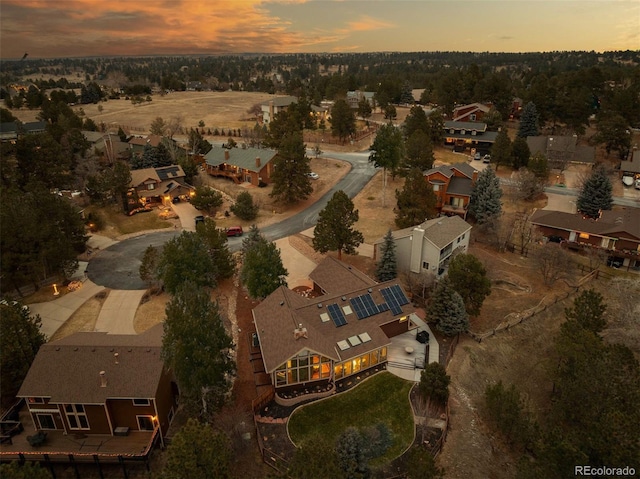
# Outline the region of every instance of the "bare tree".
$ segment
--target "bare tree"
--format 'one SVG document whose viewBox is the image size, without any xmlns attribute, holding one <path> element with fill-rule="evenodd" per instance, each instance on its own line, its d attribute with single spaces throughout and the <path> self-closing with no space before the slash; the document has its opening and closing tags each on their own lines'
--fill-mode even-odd
<svg viewBox="0 0 640 479">
<path fill-rule="evenodd" d="M 572 264 L 567 251 L 559 245 L 555 243 L 548 243 L 536 249 L 534 258 L 538 270 L 541 274 L 545 285 L 551 286 L 557 281 L 561 279 L 565 279 L 569 277 Z"/>
<path fill-rule="evenodd" d="M 526 255 L 529 245 L 542 239 L 542 236 L 538 229 L 529 221 L 533 213 L 533 210 L 526 210 L 517 213 L 514 222 L 512 238 L 515 245 L 519 246 L 520 254 L 524 254 Z"/>
<path fill-rule="evenodd" d="M 405 283 L 408 289 L 416 299 L 424 305 L 425 304 L 429 293 L 434 287 L 436 280 L 436 275 L 430 271 L 424 271 L 420 273 L 409 272 L 404 274 Z"/>
<path fill-rule="evenodd" d="M 502 213 L 501 215 L 495 223 L 492 236 L 494 240 L 494 244 L 497 250 L 501 252 L 505 251 L 508 244 L 512 242 L 512 237 L 514 232 L 516 217 L 513 213 Z"/>
<path fill-rule="evenodd" d="M 528 201 L 532 201 L 544 192 L 544 181 L 539 178 L 532 172 L 525 168 L 521 168 L 516 175 L 516 181 L 517 185 L 516 196 L 519 200 Z"/>
<path fill-rule="evenodd" d="M 169 138 L 173 138 L 175 134 L 181 131 L 182 127 L 183 119 L 183 115 L 177 115 L 172 117 L 166 125 L 166 133 Z"/>
<path fill-rule="evenodd" d="M 583 251 L 584 256 L 587 258 L 588 262 L 589 270 L 592 271 L 599 269 L 600 266 L 604 265 L 608 255 L 607 251 L 596 247 L 586 248 Z"/>
<path fill-rule="evenodd" d="M 255 119 L 257 120 L 262 117 L 262 108 L 260 104 L 257 103 L 253 105 L 247 110 L 247 114 L 251 115 L 251 119 Z"/>
</svg>

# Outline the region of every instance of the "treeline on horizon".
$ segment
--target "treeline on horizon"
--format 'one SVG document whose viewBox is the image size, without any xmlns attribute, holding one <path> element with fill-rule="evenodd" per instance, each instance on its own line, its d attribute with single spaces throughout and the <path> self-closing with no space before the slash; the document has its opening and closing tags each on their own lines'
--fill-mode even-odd
<svg viewBox="0 0 640 479">
<path fill-rule="evenodd" d="M 514 96 L 534 102 L 543 121 L 559 121 L 580 134 L 590 115 L 606 111 L 621 115 L 631 127 L 640 127 L 640 51 L 609 52 L 565 51 L 533 53 L 399 52 L 315 54 L 249 54 L 245 55 L 110 57 L 50 59 L 27 59 L 23 61 L 3 62 L 0 84 L 5 91 L 11 83 L 30 81 L 40 89 L 59 88 L 74 88 L 94 82 L 105 88 L 128 90 L 135 86 L 150 90 L 154 86 L 166 90 L 180 91 L 187 89 L 188 82 L 202 82 L 202 89 L 218 91 L 251 91 L 275 94 L 304 95 L 313 103 L 345 97 L 347 91 L 359 90 L 373 91 L 382 102 L 400 103 L 402 92 L 409 86 L 413 89 L 425 89 L 420 102 L 440 105 L 447 114 L 455 105 L 476 102 L 492 102 L 506 120 Z M 39 79 L 43 74 L 51 76 L 50 80 Z"/>
</svg>

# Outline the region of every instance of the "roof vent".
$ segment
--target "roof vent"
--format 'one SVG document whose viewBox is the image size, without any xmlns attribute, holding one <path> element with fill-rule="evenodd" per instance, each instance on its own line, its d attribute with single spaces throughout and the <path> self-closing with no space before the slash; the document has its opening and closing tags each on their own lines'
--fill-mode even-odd
<svg viewBox="0 0 640 479">
<path fill-rule="evenodd" d="M 368 292 L 371 293 L 372 293 L 373 289 L 372 291 L 372 288 L 368 288 Z"/>
<path fill-rule="evenodd" d="M 106 388 L 107 387 L 107 383 L 106 372 L 104 371 L 100 371 L 99 375 L 100 375 L 101 386 L 102 388 Z"/>
<path fill-rule="evenodd" d="M 284 305 L 284 301 L 280 301 L 279 305 L 280 303 L 280 306 L 282 306 Z"/>
<path fill-rule="evenodd" d="M 114 353 L 114 356 L 115 364 L 119 364 L 119 353 L 115 352 L 117 353 Z"/>
<path fill-rule="evenodd" d="M 346 296 L 343 296 L 341 297 L 342 301 L 346 301 L 347 297 L 346 299 Z"/>
<path fill-rule="evenodd" d="M 302 324 L 300 323 L 298 328 L 294 329 L 294 339 L 297 340 L 301 338 L 308 338 L 308 336 L 307 329 L 302 327 Z"/>
<path fill-rule="evenodd" d="M 318 308 L 322 308 L 323 307 L 322 303 L 318 303 L 317 306 Z"/>
</svg>

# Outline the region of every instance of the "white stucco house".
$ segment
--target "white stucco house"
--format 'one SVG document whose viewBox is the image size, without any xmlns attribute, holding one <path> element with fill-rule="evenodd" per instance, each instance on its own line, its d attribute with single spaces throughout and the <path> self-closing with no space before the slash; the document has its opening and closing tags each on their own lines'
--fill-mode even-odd
<svg viewBox="0 0 640 479">
<path fill-rule="evenodd" d="M 392 232 L 396 248 L 397 267 L 399 272 L 425 273 L 430 272 L 439 277 L 445 273 L 450 259 L 454 252 L 466 253 L 468 249 L 471 225 L 458 216 L 440 217 L 426 221 L 419 225 Z M 384 242 L 384 238 L 380 238 L 374 244 L 374 260 L 380 256 L 380 249 Z"/>
</svg>

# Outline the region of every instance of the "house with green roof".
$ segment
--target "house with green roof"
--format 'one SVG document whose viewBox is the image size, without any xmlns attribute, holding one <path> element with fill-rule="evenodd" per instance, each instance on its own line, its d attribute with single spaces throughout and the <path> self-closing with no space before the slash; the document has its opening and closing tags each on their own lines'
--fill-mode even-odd
<svg viewBox="0 0 640 479">
<path fill-rule="evenodd" d="M 262 184 L 270 184 L 274 166 L 273 161 L 277 153 L 275 150 L 256 148 L 232 148 L 230 149 L 215 147 L 205 155 L 205 165 L 206 171 L 210 176 L 231 178 L 235 183 L 250 183 L 255 186 Z"/>
</svg>

